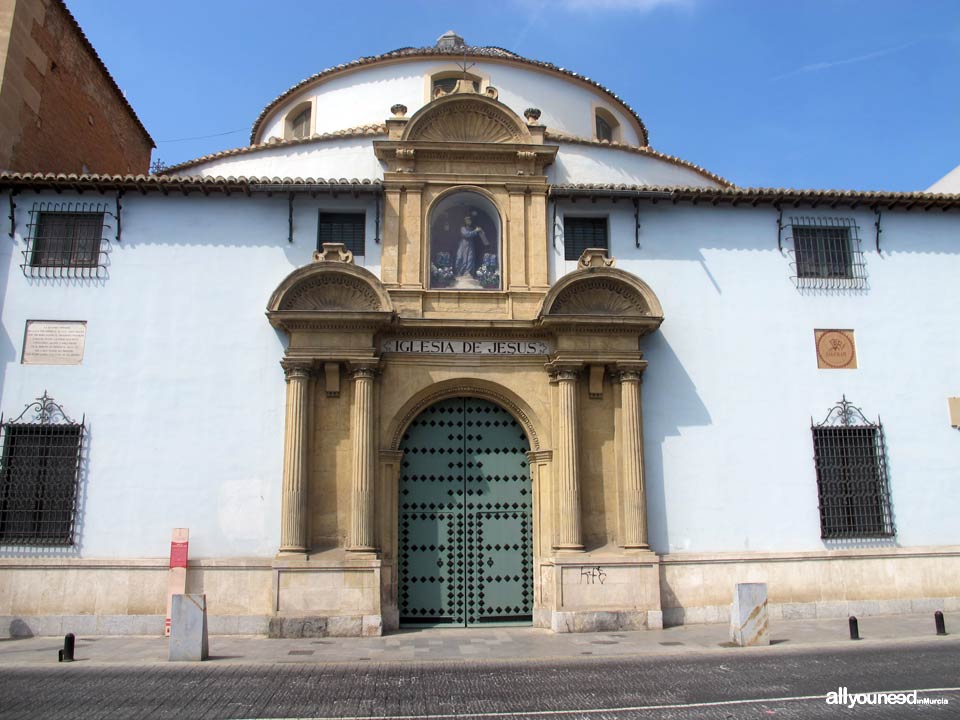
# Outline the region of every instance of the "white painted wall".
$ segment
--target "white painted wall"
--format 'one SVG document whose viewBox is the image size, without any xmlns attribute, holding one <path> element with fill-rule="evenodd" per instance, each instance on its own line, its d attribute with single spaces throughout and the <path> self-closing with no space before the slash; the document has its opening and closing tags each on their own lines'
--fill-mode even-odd
<svg viewBox="0 0 960 720">
<path fill-rule="evenodd" d="M 315 99 L 315 133 L 322 133 L 382 122 L 391 115 L 390 107 L 397 103 L 407 105 L 409 117 L 428 102 L 426 78 L 440 72 L 458 70 L 456 63 L 431 60 L 406 60 L 389 64 L 364 67 L 324 80 L 293 95 L 268 117 L 256 142 L 263 142 L 272 136 L 282 138 L 284 134 L 283 120 L 288 112 L 305 100 Z M 471 58 L 476 63 L 469 72 L 484 78 L 483 88 L 492 84 L 499 92 L 499 99 L 522 118 L 525 108 L 534 107 L 542 110 L 540 122 L 549 128 L 582 137 L 593 138 L 595 134 L 594 106 L 599 105 L 611 112 L 620 124 L 623 142 L 640 145 L 638 136 L 624 112 L 603 93 L 574 79 L 527 67 Z"/>
<path fill-rule="evenodd" d="M 379 248 L 374 242 L 372 198 L 299 197 L 295 204 L 294 243 L 288 243 L 287 197 L 125 196 L 122 242 L 111 242 L 107 280 L 45 280 L 25 278 L 20 266 L 30 208 L 36 200 L 65 200 L 65 196 L 18 194 L 17 238 L 0 246 L 0 277 L 4 287 L 0 339 L 0 408 L 9 419 L 46 390 L 75 418 L 85 415 L 88 430 L 77 547 L 74 551 L 1 549 L 2 554 L 78 554 L 84 557 L 166 557 L 171 527 L 191 529 L 191 557 L 272 557 L 278 548 L 285 389 L 280 363 L 286 339 L 263 316 L 270 294 L 289 272 L 309 262 L 316 243 L 318 208 L 366 210 L 368 256 L 357 260 L 379 273 Z M 88 321 L 85 356 L 79 366 L 20 365 L 25 322 L 29 319 Z"/>
<path fill-rule="evenodd" d="M 583 183 L 671 186 L 720 187 L 719 183 L 692 169 L 657 158 L 609 147 L 583 145 L 559 142 L 559 150 L 555 162 L 547 171 L 549 181 L 556 184 Z"/>
<path fill-rule="evenodd" d="M 960 435 L 947 424 L 946 398 L 959 392 L 960 346 L 956 340 L 960 214 L 885 212 L 881 254 L 874 249 L 872 213 L 835 209 L 828 215 L 854 217 L 860 227 L 870 289 L 863 292 L 798 292 L 791 279 L 790 257 L 777 251 L 776 214 L 771 208 L 724 208 L 641 204 L 640 249 L 635 248 L 632 204 L 562 202 L 557 224 L 568 214 L 608 214 L 616 265 L 648 281 L 661 300 L 666 319 L 661 330 L 643 341 L 649 367 L 642 387 L 651 541 L 658 552 L 821 549 L 810 419 L 818 422 L 843 395 L 885 426 L 897 545 L 956 544 L 960 496 L 956 489 Z M 28 210 L 37 197 L 19 194 L 17 239 L 0 247 L 0 275 L 4 288 L 0 340 L 0 409 L 10 418 L 46 389 L 74 416 L 86 415 L 89 431 L 79 536 L 82 557 L 165 557 L 170 527 L 190 526 L 193 557 L 273 556 L 279 539 L 284 390 L 280 366 L 284 342 L 263 317 L 268 296 L 287 273 L 307 263 L 316 244 L 317 209 L 363 209 L 367 214 L 367 268 L 380 273 L 371 198 L 298 197 L 295 204 L 295 241 L 287 243 L 287 197 L 126 196 L 122 242 L 111 244 L 109 277 L 102 281 L 50 281 L 25 278 L 20 268 Z M 86 356 L 80 366 L 27 366 L 19 364 L 26 319 L 88 320 Z M 813 329 L 842 328 L 856 331 L 859 370 L 817 370 Z M 555 250 L 554 277 L 572 269 Z"/>
<path fill-rule="evenodd" d="M 806 550 L 870 545 L 821 542 L 810 421 L 820 422 L 843 394 L 871 419 L 881 418 L 885 430 L 897 545 L 909 546 L 956 544 L 960 499 L 955 483 L 960 460 L 960 434 L 948 424 L 946 398 L 959 393 L 960 361 L 956 311 L 960 298 L 960 243 L 960 214 L 888 212 L 883 215 L 882 253 L 876 253 L 872 212 L 842 210 L 797 213 L 853 217 L 859 224 L 869 284 L 866 292 L 800 292 L 791 281 L 790 255 L 777 251 L 776 211 L 768 208 L 718 208 L 641 204 L 640 250 L 635 247 L 633 209 L 628 203 L 561 203 L 557 225 L 562 229 L 562 215 L 608 214 L 616 266 L 644 278 L 660 298 L 666 318 L 661 330 L 643 341 L 648 367 L 642 388 L 651 541 L 656 551 Z M 858 370 L 817 370 L 813 332 L 818 328 L 854 329 L 859 363 Z M 552 264 L 563 275 L 576 265 L 563 261 L 561 232 Z"/>
</svg>

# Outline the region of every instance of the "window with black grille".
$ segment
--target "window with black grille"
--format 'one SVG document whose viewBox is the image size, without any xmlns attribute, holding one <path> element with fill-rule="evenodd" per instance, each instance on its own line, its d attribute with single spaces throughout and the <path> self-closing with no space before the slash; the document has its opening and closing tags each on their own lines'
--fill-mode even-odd
<svg viewBox="0 0 960 720">
<path fill-rule="evenodd" d="M 889 495 L 883 429 L 879 421 L 875 424 L 867 421 L 860 410 L 848 403 L 845 398 L 832 409 L 823 423 L 812 426 L 814 451 L 818 488 L 822 538 L 827 539 L 892 537 L 894 533 Z"/>
<path fill-rule="evenodd" d="M 31 218 L 22 268 L 28 277 L 100 277 L 105 273 L 107 241 L 104 237 L 107 212 L 105 205 L 93 203 L 40 203 L 31 208 Z"/>
<path fill-rule="evenodd" d="M 579 260 L 584 251 L 589 248 L 599 248 L 608 249 L 607 217 L 576 217 L 564 216 L 564 252 L 565 260 Z"/>
<path fill-rule="evenodd" d="M 50 398 L 45 395 L 34 403 L 15 421 L 2 423 L 2 457 L 0 461 L 0 545 L 72 545 L 74 541 L 74 525 L 79 483 L 79 471 L 84 425 L 70 421 Z M 23 422 L 23 417 L 33 407 L 37 414 L 35 422 Z"/>
<path fill-rule="evenodd" d="M 320 211 L 319 215 L 318 238 L 317 250 L 321 250 L 324 243 L 341 243 L 356 256 L 365 256 L 365 213 L 336 213 Z"/>
<path fill-rule="evenodd" d="M 796 277 L 798 287 L 824 288 L 863 287 L 865 283 L 865 269 L 856 225 L 850 219 L 791 218 Z"/>
</svg>

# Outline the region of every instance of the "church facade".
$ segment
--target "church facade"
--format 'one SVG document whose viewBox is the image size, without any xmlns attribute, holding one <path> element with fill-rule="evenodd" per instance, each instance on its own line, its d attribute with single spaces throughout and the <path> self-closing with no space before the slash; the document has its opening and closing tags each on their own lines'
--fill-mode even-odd
<svg viewBox="0 0 960 720">
<path fill-rule="evenodd" d="M 3 257 L 3 453 L 0 483 L 0 627 L 10 633 L 161 632 L 171 528 L 190 529 L 187 591 L 206 593 L 212 632 L 374 636 L 401 627 L 533 624 L 559 633 L 726 621 L 734 582 L 767 582 L 773 619 L 960 609 L 957 470 L 960 465 L 960 362 L 955 329 L 960 195 L 742 188 L 705 169 L 653 150 L 639 115 L 608 89 L 579 75 L 496 48 L 472 47 L 450 32 L 433 47 L 404 49 L 325 70 L 283 93 L 256 118 L 249 145 L 143 176 L 1 174 L 10 217 Z"/>
</svg>

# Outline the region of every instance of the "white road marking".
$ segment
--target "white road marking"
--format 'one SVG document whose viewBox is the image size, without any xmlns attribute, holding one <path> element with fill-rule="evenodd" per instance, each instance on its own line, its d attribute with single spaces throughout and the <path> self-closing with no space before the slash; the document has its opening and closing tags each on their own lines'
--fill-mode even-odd
<svg viewBox="0 0 960 720">
<path fill-rule="evenodd" d="M 689 703 L 603 708 L 594 708 L 558 710 L 484 712 L 408 715 L 338 716 L 272 718 L 269 720 L 457 720 L 463 718 L 497 718 L 523 716 L 540 717 L 552 717 L 568 715 L 581 715 L 605 713 L 676 710 L 771 703 L 826 699 L 827 693 L 818 695 L 796 696 Z M 960 691 L 960 687 L 895 690 L 857 691 L 869 693 L 877 692 L 884 693 L 939 693 Z M 242 720 L 266 720 L 258 718 L 248 718 Z"/>
</svg>

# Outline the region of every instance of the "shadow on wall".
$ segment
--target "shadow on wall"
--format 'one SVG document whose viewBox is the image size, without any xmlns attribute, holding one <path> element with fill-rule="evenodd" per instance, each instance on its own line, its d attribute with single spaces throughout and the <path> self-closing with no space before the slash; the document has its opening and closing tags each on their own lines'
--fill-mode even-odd
<svg viewBox="0 0 960 720">
<path fill-rule="evenodd" d="M 695 385 L 661 332 L 657 332 L 644 340 L 642 348 L 649 365 L 644 374 L 642 393 L 645 471 L 649 543 L 658 554 L 668 552 L 669 546 L 666 507 L 666 487 L 662 447 L 666 438 L 679 436 L 683 427 L 712 425 L 712 418 L 697 393 Z"/>
<path fill-rule="evenodd" d="M 17 350 L 6 328 L 0 326 L 0 398 L 3 398 L 4 383 L 7 366 L 16 362 Z M 10 276 L 10 267 L 13 261 L 13 254 L 19 251 L 17 243 L 8 243 L 9 253 L 0 253 L 0 282 L 3 286 L 0 290 L 0 315 L 6 304 L 9 287 L 7 280 Z"/>
</svg>

